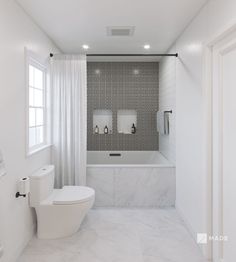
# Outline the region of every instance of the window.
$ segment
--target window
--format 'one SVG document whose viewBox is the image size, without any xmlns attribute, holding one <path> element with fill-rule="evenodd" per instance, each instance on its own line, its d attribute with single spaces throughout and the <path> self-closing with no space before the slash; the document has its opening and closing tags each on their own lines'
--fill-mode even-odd
<svg viewBox="0 0 236 262">
<path fill-rule="evenodd" d="M 28 121 L 27 128 L 28 138 L 27 144 L 28 154 L 30 154 L 41 149 L 46 146 L 47 142 L 46 135 L 46 79 L 46 67 L 28 55 L 27 60 L 27 104 L 28 109 L 27 112 L 27 117 Z"/>
</svg>

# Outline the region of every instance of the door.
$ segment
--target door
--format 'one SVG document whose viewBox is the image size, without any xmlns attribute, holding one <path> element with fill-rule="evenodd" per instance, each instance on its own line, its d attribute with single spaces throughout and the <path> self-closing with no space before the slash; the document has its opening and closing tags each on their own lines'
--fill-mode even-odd
<svg viewBox="0 0 236 262">
<path fill-rule="evenodd" d="M 236 262 L 236 30 L 231 30 L 220 39 L 217 43 L 213 45 L 213 62 L 212 103 L 213 137 L 212 155 L 213 165 L 212 173 L 213 203 L 213 240 L 213 253 L 214 261 L 232 262 Z"/>
</svg>

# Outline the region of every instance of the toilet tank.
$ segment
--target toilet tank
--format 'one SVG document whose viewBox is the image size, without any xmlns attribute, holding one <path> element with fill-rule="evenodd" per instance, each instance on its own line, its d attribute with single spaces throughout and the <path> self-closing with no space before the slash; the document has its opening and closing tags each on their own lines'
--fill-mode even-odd
<svg viewBox="0 0 236 262">
<path fill-rule="evenodd" d="M 40 202 L 44 200 L 53 192 L 54 186 L 54 166 L 52 165 L 48 165 L 41 168 L 30 176 L 30 206 L 33 207 L 37 206 Z"/>
</svg>

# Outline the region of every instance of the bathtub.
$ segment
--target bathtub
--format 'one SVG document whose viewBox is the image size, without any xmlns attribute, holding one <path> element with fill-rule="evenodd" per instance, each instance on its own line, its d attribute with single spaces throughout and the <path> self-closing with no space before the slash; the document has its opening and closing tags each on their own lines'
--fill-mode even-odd
<svg viewBox="0 0 236 262">
<path fill-rule="evenodd" d="M 160 153 L 156 151 L 87 151 L 87 185 L 95 189 L 96 192 L 95 207 L 144 207 L 148 208 L 167 207 L 171 207 L 175 205 L 175 166 L 171 163 Z"/>
<path fill-rule="evenodd" d="M 173 167 L 173 163 L 172 165 L 161 153 L 153 151 L 88 151 L 87 154 L 87 167 L 123 167 Z"/>
</svg>

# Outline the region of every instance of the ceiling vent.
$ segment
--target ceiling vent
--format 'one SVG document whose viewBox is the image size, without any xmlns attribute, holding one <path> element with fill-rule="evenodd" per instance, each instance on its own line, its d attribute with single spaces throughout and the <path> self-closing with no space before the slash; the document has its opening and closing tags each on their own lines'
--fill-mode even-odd
<svg viewBox="0 0 236 262">
<path fill-rule="evenodd" d="M 111 27 L 107 27 L 107 35 L 110 36 L 133 36 L 135 28 L 134 26 L 113 26 Z"/>
</svg>

